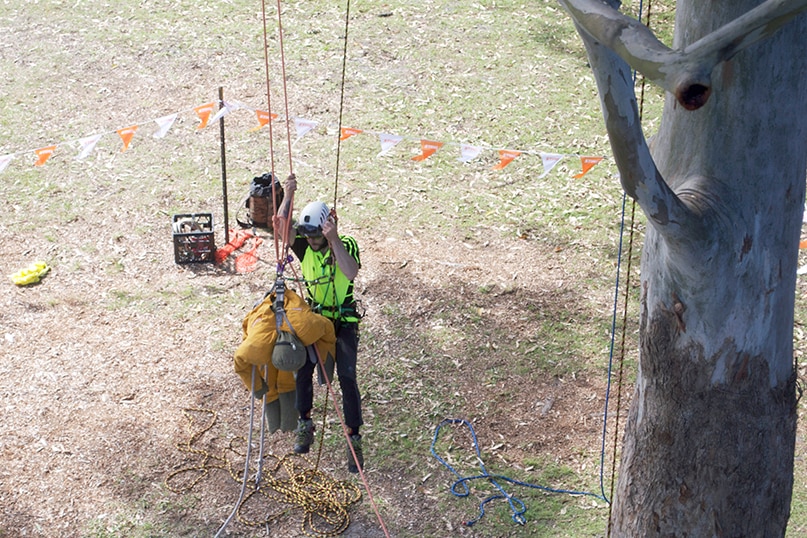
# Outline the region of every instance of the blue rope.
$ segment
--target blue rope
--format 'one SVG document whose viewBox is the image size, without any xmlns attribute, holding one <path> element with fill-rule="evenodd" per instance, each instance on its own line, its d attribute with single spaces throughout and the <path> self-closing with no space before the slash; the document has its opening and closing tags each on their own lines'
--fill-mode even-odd
<svg viewBox="0 0 807 538">
<path fill-rule="evenodd" d="M 623 244 L 625 232 L 625 223 L 627 200 L 627 194 L 623 190 L 617 262 L 614 292 L 614 299 L 612 315 L 611 334 L 607 375 L 607 382 L 604 407 L 600 467 L 600 482 L 601 498 L 610 504 L 612 502 L 605 493 L 604 474 L 606 447 L 606 437 L 610 395 L 612 380 L 617 318 L 618 314 L 617 310 L 619 302 L 621 266 L 623 257 Z M 641 23 L 644 8 L 644 0 L 640 0 L 637 18 Z M 637 71 L 633 70 L 633 81 L 635 85 L 637 79 Z"/>
<path fill-rule="evenodd" d="M 472 425 L 464 419 L 444 419 L 436 428 L 430 449 L 433 456 L 453 474 L 458 478 L 451 486 L 451 492 L 458 497 L 468 497 L 471 492 L 467 483 L 479 479 L 487 479 L 500 491 L 501 495 L 493 494 L 486 498 L 480 503 L 478 516 L 472 520 L 465 522 L 466 526 L 472 526 L 484 517 L 486 503 L 499 499 L 506 499 L 511 508 L 513 521 L 521 525 L 526 524 L 526 506 L 521 500 L 507 493 L 496 480 L 505 481 L 512 484 L 554 493 L 593 497 L 602 500 L 610 505 L 611 501 L 606 494 L 604 480 L 607 425 L 612 380 L 620 281 L 627 199 L 627 194 L 623 192 L 615 284 L 607 378 L 603 418 L 599 477 L 600 481 L 600 494 L 580 491 L 556 489 L 515 480 L 505 476 L 489 474 L 482 460 L 477 438 Z M 458 424 L 466 426 L 470 430 L 476 455 L 482 474 L 463 478 L 455 469 L 436 453 L 435 448 L 441 427 L 450 424 Z M 640 0 L 638 18 L 641 22 L 644 9 L 644 0 Z M 633 70 L 634 84 L 637 79 L 637 71 Z M 462 486 L 462 492 L 456 489 Z"/>
<path fill-rule="evenodd" d="M 499 499 L 506 499 L 512 512 L 512 520 L 522 526 L 526 523 L 525 513 L 527 508 L 523 501 L 506 491 L 499 482 L 505 482 L 518 486 L 541 490 L 546 492 L 576 495 L 586 495 L 605 500 L 603 496 L 588 492 L 550 488 L 517 480 L 503 475 L 489 473 L 482 460 L 478 440 L 472 424 L 466 420 L 462 419 L 449 418 L 442 421 L 436 428 L 430 449 L 433 456 L 457 478 L 449 490 L 457 497 L 468 497 L 471 492 L 468 483 L 474 480 L 484 479 L 489 481 L 499 492 L 499 494 L 492 494 L 480 502 L 478 515 L 473 519 L 465 522 L 465 526 L 472 526 L 484 517 L 487 503 Z M 461 425 L 468 428 L 472 437 L 477 460 L 482 473 L 477 475 L 464 477 L 457 472 L 453 467 L 437 454 L 435 448 L 442 426 L 450 425 Z"/>
</svg>

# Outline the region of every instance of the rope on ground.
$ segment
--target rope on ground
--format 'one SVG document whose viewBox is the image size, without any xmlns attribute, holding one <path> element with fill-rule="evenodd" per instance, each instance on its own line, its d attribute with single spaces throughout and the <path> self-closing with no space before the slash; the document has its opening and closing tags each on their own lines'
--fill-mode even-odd
<svg viewBox="0 0 807 538">
<path fill-rule="evenodd" d="M 189 492 L 215 470 L 225 470 L 235 482 L 246 484 L 247 492 L 242 495 L 234 512 L 239 522 L 250 527 L 265 526 L 293 513 L 297 508 L 304 513 L 300 528 L 305 536 L 321 537 L 336 536 L 344 532 L 350 524 L 349 506 L 361 499 L 362 493 L 357 485 L 349 481 L 338 481 L 316 470 L 312 462 L 303 456 L 292 453 L 280 457 L 269 453 L 259 465 L 262 469 L 256 480 L 246 480 L 249 475 L 258 474 L 258 469 L 248 462 L 240 475 L 235 469 L 232 461 L 245 457 L 245 453 L 236 447 L 240 444 L 246 444 L 247 440 L 241 436 L 231 439 L 225 448 L 216 453 L 199 446 L 201 440 L 217 423 L 217 411 L 201 408 L 187 408 L 182 411 L 188 422 L 189 438 L 176 444 L 179 451 L 197 459 L 196 463 L 176 470 L 168 474 L 165 479 L 166 488 L 177 494 Z M 209 419 L 200 426 L 195 414 L 207 415 Z"/>
<path fill-rule="evenodd" d="M 499 482 L 505 482 L 514 485 L 541 490 L 547 492 L 583 496 L 591 496 L 605 501 L 602 496 L 595 493 L 551 488 L 522 481 L 498 474 L 490 474 L 485 466 L 481 456 L 478 440 L 472 424 L 464 419 L 449 418 L 440 422 L 436 428 L 430 450 L 433 456 L 457 478 L 449 490 L 457 497 L 468 497 L 471 492 L 469 485 L 472 481 L 481 479 L 489 481 L 499 492 L 499 494 L 493 494 L 481 501 L 477 517 L 463 523 L 467 526 L 472 526 L 484 517 L 487 503 L 499 499 L 506 499 L 512 512 L 513 521 L 523 526 L 526 522 L 525 512 L 527 508 L 523 501 L 506 491 Z M 482 472 L 478 475 L 463 477 L 444 459 L 438 455 L 435 449 L 442 428 L 448 425 L 459 425 L 467 427 L 470 432 L 472 439 L 477 461 Z"/>
</svg>

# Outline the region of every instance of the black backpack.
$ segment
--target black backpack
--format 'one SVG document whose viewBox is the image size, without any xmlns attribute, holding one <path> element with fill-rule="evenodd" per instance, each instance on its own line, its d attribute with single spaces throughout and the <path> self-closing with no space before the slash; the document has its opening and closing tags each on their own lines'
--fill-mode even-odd
<svg viewBox="0 0 807 538">
<path fill-rule="evenodd" d="M 246 213 L 246 218 L 240 219 L 236 216 L 237 223 L 243 228 L 249 228 L 253 227 L 264 228 L 273 231 L 272 219 L 274 215 L 274 208 L 281 205 L 284 195 L 280 182 L 270 172 L 254 177 L 251 182 L 249 192 L 240 205 L 241 210 Z M 275 195 L 275 200 L 273 205 L 272 198 L 273 184 Z"/>
</svg>

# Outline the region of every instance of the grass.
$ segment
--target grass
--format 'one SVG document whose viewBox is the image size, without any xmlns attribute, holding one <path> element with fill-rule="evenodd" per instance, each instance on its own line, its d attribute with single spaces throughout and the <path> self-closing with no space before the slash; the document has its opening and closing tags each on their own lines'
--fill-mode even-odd
<svg viewBox="0 0 807 538">
<path fill-rule="evenodd" d="M 581 43 L 567 17 L 553 0 L 529 2 L 505 0 L 354 3 L 350 20 L 343 125 L 407 137 L 388 155 L 380 158 L 376 136 L 361 134 L 341 143 L 337 195 L 347 226 L 381 239 L 450 237 L 481 249 L 517 238 L 559 267 L 575 267 L 575 293 L 552 292 L 545 297 L 517 297 L 537 331 L 521 335 L 500 315 L 518 288 L 493 266 L 474 287 L 476 301 L 458 303 L 462 284 L 447 277 L 436 286 L 417 281 L 433 298 L 430 318 L 413 321 L 399 304 L 389 301 L 374 312 L 373 330 L 362 334 L 362 355 L 375 366 L 365 390 L 375 459 L 420 472 L 435 423 L 461 410 L 488 416 L 513 397 L 513 388 L 502 388 L 495 401 L 477 401 L 463 392 L 463 366 L 494 354 L 497 361 L 471 381 L 488 388 L 507 384 L 518 378 L 591 376 L 602 380 L 606 373 L 622 199 L 615 168 L 608 158 L 579 181 L 579 155 L 610 155 L 596 92 Z M 60 147 L 46 167 L 30 167 L 30 154 L 20 155 L 0 177 L 6 210 L 1 225 L 20 234 L 39 234 L 56 247 L 65 233 L 84 233 L 91 223 L 102 225 L 108 237 L 90 239 L 76 252 L 53 251 L 54 262 L 80 279 L 95 271 L 111 276 L 127 273 L 125 254 L 108 254 L 109 245 L 166 235 L 168 215 L 221 206 L 217 130 L 194 131 L 198 120 L 188 108 L 212 100 L 220 84 L 226 97 L 264 108 L 266 102 L 260 8 L 253 2 L 234 0 L 224 10 L 189 2 L 123 0 L 113 3 L 10 2 L 0 27 L 18 38 L 36 19 L 41 37 L 24 56 L 0 53 L 0 68 L 9 78 L 0 84 L 0 154 L 28 150 L 102 131 L 110 132 L 87 161 L 75 161 L 76 146 Z M 336 125 L 339 117 L 344 23 L 343 4 L 316 0 L 284 3 L 284 35 L 291 114 L 320 121 L 322 126 L 293 147 L 303 198 L 334 198 Z M 259 290 L 227 284 L 212 285 L 185 280 L 135 289 L 112 287 L 98 297 L 110 311 L 161 312 L 167 320 L 221 326 L 223 311 L 237 334 L 240 315 Z M 600 501 L 529 491 L 522 493 L 531 525 L 520 534 L 502 502 L 473 530 L 480 535 L 602 536 L 608 513 Z M 284 125 L 278 122 L 274 154 L 270 154 L 266 129 L 253 133 L 254 118 L 240 110 L 226 119 L 231 223 L 250 178 L 275 166 L 282 176 L 288 171 Z M 146 494 L 106 509 L 110 516 L 89 521 L 86 536 L 168 536 L 179 529 L 160 515 L 185 508 L 155 503 Z M 577 469 L 548 457 L 529 456 L 524 463 L 533 470 L 516 473 L 491 450 L 483 454 L 491 470 L 532 482 L 597 490 L 599 446 L 582 453 Z M 127 152 L 121 153 L 114 129 L 182 110 L 172 136 L 155 141 L 144 124 Z M 437 485 L 439 469 L 431 461 L 421 475 L 442 512 L 474 517 L 479 498 L 491 493 L 489 488 L 460 503 Z M 792 536 L 807 528 L 807 470 L 800 431 L 791 522 Z M 644 123 L 649 135 L 658 126 L 663 96 L 656 88 L 645 88 Z M 652 24 L 664 42 L 671 42 L 672 1 L 653 5 Z M 272 103 L 284 102 L 276 37 L 269 38 Z M 807 318 L 802 288 L 796 310 L 796 354 L 803 358 Z M 497 148 L 516 148 L 527 152 L 499 173 L 491 173 Z M 634 356 L 639 289 L 630 289 L 628 357 Z M 468 165 L 456 161 L 460 142 L 483 145 L 488 151 Z M 446 142 L 430 160 L 414 163 L 421 137 Z M 568 154 L 549 175 L 541 179 L 540 151 Z M 211 349 L 225 352 L 233 340 L 216 329 Z M 421 252 L 401 252 L 398 265 L 431 256 L 426 245 Z M 634 275 L 645 222 L 638 214 L 634 252 Z M 142 253 L 158 268 L 172 254 L 167 250 Z M 445 533 L 445 522 L 433 521 L 425 531 Z M 471 473 L 477 462 L 472 458 L 461 461 Z M 564 308 L 548 308 L 547 297 Z"/>
</svg>

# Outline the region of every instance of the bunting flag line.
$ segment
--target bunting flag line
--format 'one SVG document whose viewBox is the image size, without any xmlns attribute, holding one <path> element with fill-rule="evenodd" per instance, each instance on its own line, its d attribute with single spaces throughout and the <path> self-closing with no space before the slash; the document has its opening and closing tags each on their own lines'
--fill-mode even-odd
<svg viewBox="0 0 807 538">
<path fill-rule="evenodd" d="M 230 103 L 226 101 L 222 101 L 219 109 L 215 115 L 209 119 L 208 123 L 214 123 L 240 107 L 237 103 Z"/>
<path fill-rule="evenodd" d="M 377 156 L 385 155 L 394 147 L 405 139 L 401 136 L 384 133 L 380 133 L 379 137 L 381 148 L 381 152 Z"/>
<path fill-rule="evenodd" d="M 443 142 L 426 140 L 421 140 L 421 154 L 412 158 L 412 160 L 417 161 L 422 161 L 428 158 L 432 155 L 439 149 L 443 146 Z"/>
<path fill-rule="evenodd" d="M 125 152 L 127 150 L 130 143 L 135 133 L 138 128 L 138 124 L 118 130 L 117 132 L 121 139 L 123 143 L 123 147 L 121 148 L 121 152 Z"/>
<path fill-rule="evenodd" d="M 215 103 L 211 102 L 206 104 L 195 107 L 194 110 L 200 118 L 200 123 L 197 127 L 197 130 L 204 129 L 207 125 Z"/>
<path fill-rule="evenodd" d="M 474 159 L 480 155 L 483 149 L 481 147 L 468 144 L 461 144 L 460 149 L 461 154 L 459 158 L 460 161 L 467 163 Z"/>
<path fill-rule="evenodd" d="M 351 128 L 343 128 L 345 127 L 341 128 L 341 133 L 340 140 L 345 140 L 354 135 L 362 133 L 363 131 L 359 129 Z"/>
<path fill-rule="evenodd" d="M 560 162 L 564 155 L 560 154 L 552 153 L 544 153 L 542 152 L 539 154 L 542 160 L 542 164 L 544 169 L 544 173 L 538 178 L 541 179 L 548 175 L 552 168 Z"/>
<path fill-rule="evenodd" d="M 580 179 L 597 164 L 602 160 L 602 157 L 583 156 L 581 158 L 582 172 L 573 176 L 576 179 Z"/>
<path fill-rule="evenodd" d="M 14 158 L 14 154 L 10 155 L 0 156 L 0 173 L 6 169 L 6 168 Z"/>
<path fill-rule="evenodd" d="M 306 134 L 316 128 L 319 123 L 315 121 L 302 119 L 298 118 L 294 118 L 294 123 L 297 135 L 295 142 L 299 141 Z"/>
<path fill-rule="evenodd" d="M 581 164 L 581 172 L 573 175 L 576 180 L 584 177 L 590 170 L 605 158 L 601 156 L 574 155 L 506 149 L 463 143 L 455 143 L 389 133 L 374 132 L 352 127 L 340 127 L 340 140 L 346 140 L 358 134 L 376 135 L 380 143 L 380 151 L 376 157 L 387 155 L 395 147 L 403 141 L 417 141 L 420 145 L 420 153 L 410 159 L 414 161 L 425 161 L 447 145 L 459 146 L 459 161 L 469 163 L 486 151 L 497 151 L 499 160 L 492 170 L 502 170 L 518 157 L 530 154 L 540 156 L 544 172 L 537 179 L 545 178 L 565 156 L 579 157 Z M 195 129 L 202 129 L 236 110 L 245 109 L 253 112 L 257 116 L 258 125 L 248 131 L 258 131 L 267 124 L 280 118 L 277 114 L 257 109 L 246 104 L 235 101 L 213 101 L 184 111 L 194 111 L 200 122 Z M 76 157 L 77 161 L 84 159 L 92 153 L 103 136 L 115 131 L 124 143 L 120 151 L 126 152 L 139 126 L 148 122 L 141 122 L 118 130 L 100 133 L 64 143 L 73 144 L 78 143 L 80 150 Z M 43 166 L 56 151 L 59 144 L 53 145 L 23 152 L 14 152 L 0 157 L 0 173 L 6 170 L 13 159 L 18 155 L 32 151 L 37 155 L 35 166 Z M 156 123 L 158 130 L 152 134 L 153 138 L 160 139 L 166 137 L 176 121 L 180 112 L 176 112 L 147 121 Z M 316 129 L 320 122 L 312 119 L 294 118 L 294 122 L 297 136 L 295 143 L 308 134 Z M 211 114 L 218 103 L 219 108 L 215 115 Z"/>
<path fill-rule="evenodd" d="M 255 110 L 255 111 L 259 125 L 251 129 L 252 132 L 260 130 L 264 126 L 271 121 L 278 118 L 278 114 L 270 113 L 265 111 L 259 110 Z"/>
</svg>

